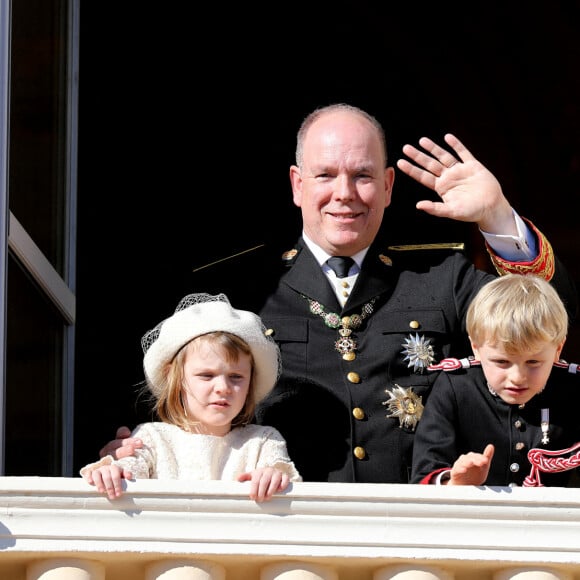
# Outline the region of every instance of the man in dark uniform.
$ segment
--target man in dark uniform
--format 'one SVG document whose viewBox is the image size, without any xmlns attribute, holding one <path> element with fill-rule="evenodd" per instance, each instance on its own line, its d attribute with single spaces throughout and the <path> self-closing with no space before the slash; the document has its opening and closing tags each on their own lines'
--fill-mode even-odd
<svg viewBox="0 0 580 580">
<path fill-rule="evenodd" d="M 305 481 L 404 483 L 409 481 L 414 430 L 421 417 L 434 375 L 424 372 L 428 365 L 452 354 L 469 353 L 463 319 L 472 296 L 493 276 L 477 269 L 457 248 L 416 248 L 388 246 L 378 237 L 385 209 L 390 204 L 395 169 L 388 166 L 384 131 L 376 119 L 356 107 L 340 104 L 316 110 L 302 124 L 297 137 L 296 164 L 289 169 L 294 202 L 302 211 L 303 232 L 296 246 L 283 254 L 287 269 L 258 312 L 281 348 L 283 373 L 274 391 L 258 408 L 257 421 L 277 427 L 287 440 L 289 452 Z M 414 163 L 399 159 L 398 169 L 439 194 L 441 202 L 418 201 L 417 208 L 436 216 L 476 223 L 485 237 L 490 256 L 499 272 L 536 272 L 554 283 L 572 315 L 576 312 L 576 292 L 572 281 L 553 253 L 548 240 L 529 222 L 524 222 L 512 209 L 495 178 L 454 136 L 445 136 L 458 157 L 425 138 L 419 142 L 424 151 L 408 145 L 402 150 Z M 100 454 L 129 455 L 137 441 L 121 439 L 128 434 L 122 429 Z M 237 293 L 223 289 L 237 308 L 250 307 L 236 299 Z M 326 260 L 330 257 L 347 257 L 343 270 Z"/>
</svg>

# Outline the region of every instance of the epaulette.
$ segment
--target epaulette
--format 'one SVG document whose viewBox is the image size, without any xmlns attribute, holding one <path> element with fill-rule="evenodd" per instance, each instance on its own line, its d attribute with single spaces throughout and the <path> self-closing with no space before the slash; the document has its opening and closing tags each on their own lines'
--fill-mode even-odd
<svg viewBox="0 0 580 580">
<path fill-rule="evenodd" d="M 473 367 L 477 367 L 481 366 L 481 362 L 474 357 L 470 356 L 462 359 L 452 358 L 452 357 L 443 359 L 438 363 L 429 365 L 426 370 L 433 371 L 437 371 L 441 370 L 446 372 Z M 555 367 L 565 369 L 572 374 L 580 374 L 579 369 L 580 365 L 576 363 L 568 363 L 562 359 L 552 364 Z"/>
<path fill-rule="evenodd" d="M 572 374 L 580 374 L 579 371 L 579 365 L 576 363 L 567 363 L 567 362 L 563 360 L 559 360 L 552 365 L 556 367 L 567 369 L 568 372 Z"/>
<path fill-rule="evenodd" d="M 481 363 L 472 356 L 461 359 L 454 358 L 450 358 L 442 359 L 439 363 L 428 365 L 427 370 L 431 371 L 435 371 L 442 370 L 447 372 L 460 369 L 464 369 L 472 367 L 481 366 Z"/>
<path fill-rule="evenodd" d="M 407 251 L 430 250 L 456 250 L 461 251 L 465 250 L 465 244 L 461 242 L 452 242 L 448 243 L 439 243 L 417 244 L 396 245 L 388 246 L 388 250 L 393 251 Z"/>
<path fill-rule="evenodd" d="M 300 249 L 296 248 L 291 248 L 293 249 L 283 252 L 282 257 L 281 255 L 282 262 L 286 267 L 290 267 L 294 262 L 296 258 L 300 252 Z"/>
</svg>

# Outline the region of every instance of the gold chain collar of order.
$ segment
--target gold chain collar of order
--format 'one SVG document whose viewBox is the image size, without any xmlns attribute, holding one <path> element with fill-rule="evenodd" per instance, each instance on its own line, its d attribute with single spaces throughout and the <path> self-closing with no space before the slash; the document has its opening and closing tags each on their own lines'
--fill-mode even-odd
<svg viewBox="0 0 580 580">
<path fill-rule="evenodd" d="M 353 330 L 360 328 L 364 320 L 372 314 L 374 309 L 375 298 L 363 305 L 360 314 L 354 314 L 342 317 L 337 313 L 327 311 L 324 306 L 317 301 L 304 297 L 308 300 L 310 312 L 321 317 L 324 321 L 325 325 L 333 329 L 338 329 L 339 337 L 335 344 L 335 348 L 342 356 L 344 360 L 351 361 L 356 358 L 357 343 L 355 339 L 352 335 Z"/>
</svg>

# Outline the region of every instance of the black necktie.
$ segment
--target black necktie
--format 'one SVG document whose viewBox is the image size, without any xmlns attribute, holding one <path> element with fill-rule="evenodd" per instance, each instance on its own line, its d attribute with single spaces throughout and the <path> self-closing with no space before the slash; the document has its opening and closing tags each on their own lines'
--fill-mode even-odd
<svg viewBox="0 0 580 580">
<path fill-rule="evenodd" d="M 333 256 L 327 260 L 327 263 L 334 272 L 338 278 L 343 278 L 348 276 L 349 271 L 353 264 L 354 264 L 354 260 L 350 257 L 337 256 Z"/>
</svg>

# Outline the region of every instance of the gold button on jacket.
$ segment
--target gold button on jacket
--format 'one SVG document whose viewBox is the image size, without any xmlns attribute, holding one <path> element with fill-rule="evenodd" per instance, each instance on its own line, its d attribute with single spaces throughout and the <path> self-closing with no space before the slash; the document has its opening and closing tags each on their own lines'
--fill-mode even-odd
<svg viewBox="0 0 580 580">
<path fill-rule="evenodd" d="M 366 455 L 366 450 L 362 447 L 358 446 L 354 448 L 353 452 L 356 458 L 360 460 L 364 459 Z"/>
</svg>

